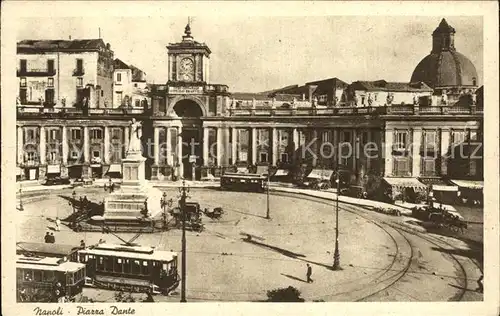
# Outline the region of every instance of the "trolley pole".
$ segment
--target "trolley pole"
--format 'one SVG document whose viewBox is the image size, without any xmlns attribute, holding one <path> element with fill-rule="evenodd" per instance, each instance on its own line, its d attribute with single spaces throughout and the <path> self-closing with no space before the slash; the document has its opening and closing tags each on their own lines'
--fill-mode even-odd
<svg viewBox="0 0 500 316">
<path fill-rule="evenodd" d="M 181 278 L 181 298 L 180 302 L 183 303 L 187 302 L 186 299 L 186 237 L 185 233 L 186 229 L 186 222 L 185 224 L 186 217 L 185 210 L 185 206 L 187 195 L 187 189 L 185 184 L 185 180 L 183 180 L 182 188 L 180 189 L 181 193 L 180 203 L 182 220 L 182 255 Z"/>
<path fill-rule="evenodd" d="M 334 257 L 333 270 L 341 270 L 340 263 L 339 242 L 338 244 L 339 235 L 338 222 L 339 204 L 340 184 L 340 170 L 341 169 L 337 170 L 337 186 L 336 207 L 336 227 L 335 244 Z"/>
<path fill-rule="evenodd" d="M 267 191 L 266 189 L 267 197 L 267 206 L 266 219 L 270 219 L 270 196 L 269 192 L 270 182 L 270 169 L 268 165 L 267 180 Z"/>
</svg>

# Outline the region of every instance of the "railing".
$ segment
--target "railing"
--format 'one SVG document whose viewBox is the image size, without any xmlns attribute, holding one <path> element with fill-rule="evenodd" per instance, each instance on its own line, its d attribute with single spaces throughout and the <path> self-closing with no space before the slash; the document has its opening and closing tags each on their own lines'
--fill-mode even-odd
<svg viewBox="0 0 500 316">
<path fill-rule="evenodd" d="M 18 69 L 17 72 L 17 76 L 20 77 L 34 77 L 53 76 L 57 73 L 55 69 L 37 69 L 33 68 L 31 69 Z"/>
<path fill-rule="evenodd" d="M 81 69 L 74 69 L 73 72 L 73 76 L 83 76 L 85 74 L 85 70 L 83 68 Z"/>
<path fill-rule="evenodd" d="M 127 109 L 115 108 L 90 108 L 86 110 L 86 111 L 80 108 L 68 107 L 54 107 L 32 106 L 17 106 L 17 115 L 30 116 L 50 115 L 67 116 L 82 116 L 87 113 L 89 116 L 106 115 L 117 115 L 115 116 L 124 115 L 141 115 L 145 113 L 144 108 L 131 108 Z"/>
</svg>

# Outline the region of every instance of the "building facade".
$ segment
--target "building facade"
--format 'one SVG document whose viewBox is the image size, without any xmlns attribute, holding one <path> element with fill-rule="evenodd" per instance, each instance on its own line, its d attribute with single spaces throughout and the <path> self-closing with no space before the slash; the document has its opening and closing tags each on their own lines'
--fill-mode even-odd
<svg viewBox="0 0 500 316">
<path fill-rule="evenodd" d="M 150 103 L 149 91 L 149 87 L 146 81 L 146 73 L 132 65 L 128 65 L 119 59 L 114 59 L 113 92 L 113 108 L 147 108 Z"/>
<path fill-rule="evenodd" d="M 434 33 L 432 53 L 417 66 L 410 82 L 358 81 L 348 84 L 337 78 L 327 79 L 256 94 L 244 93 L 230 93 L 227 85 L 211 83 L 209 77 L 211 51 L 206 44 L 195 41 L 188 24 L 181 42 L 167 45 L 169 76 L 165 85 L 149 85 L 150 106 L 124 108 L 90 108 L 87 113 L 77 111 L 70 113 L 56 106 L 51 113 L 29 113 L 18 106 L 18 167 L 23 178 L 42 178 L 59 164 L 62 175 L 99 177 L 119 175 L 129 135 L 129 122 L 132 117 L 143 122 L 143 154 L 147 159 L 147 175 L 150 179 L 167 180 L 183 177 L 190 179 L 217 176 L 226 170 L 245 166 L 252 170 L 268 165 L 294 174 L 300 168 L 342 170 L 347 172 L 351 183 L 366 186 L 386 178 L 392 184 L 398 179 L 410 185 L 418 180 L 438 181 L 443 178 L 482 179 L 482 159 L 472 159 L 473 151 L 482 144 L 483 104 L 476 99 L 477 71 L 466 62 L 443 58 L 438 64 L 425 61 L 437 54 L 458 54 L 453 44 L 454 30 L 443 20 Z M 48 159 L 56 146 L 62 155 L 60 160 Z"/>
</svg>

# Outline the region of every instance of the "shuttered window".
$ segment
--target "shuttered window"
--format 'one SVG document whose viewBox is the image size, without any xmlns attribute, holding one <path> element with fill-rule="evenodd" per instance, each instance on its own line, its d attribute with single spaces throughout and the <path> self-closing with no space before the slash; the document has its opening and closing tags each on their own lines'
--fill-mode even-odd
<svg viewBox="0 0 500 316">
<path fill-rule="evenodd" d="M 405 158 L 393 157 L 394 161 L 393 175 L 398 176 L 404 177 L 409 175 L 409 163 L 408 158 Z"/>
</svg>

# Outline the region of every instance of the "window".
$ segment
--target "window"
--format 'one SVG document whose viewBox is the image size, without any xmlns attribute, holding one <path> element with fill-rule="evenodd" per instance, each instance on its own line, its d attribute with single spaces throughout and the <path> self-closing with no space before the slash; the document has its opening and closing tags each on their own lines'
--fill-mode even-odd
<svg viewBox="0 0 500 316">
<path fill-rule="evenodd" d="M 45 100 L 46 104 L 54 104 L 54 97 L 55 99 L 54 89 L 52 88 L 45 90 Z"/>
<path fill-rule="evenodd" d="M 93 158 L 99 158 L 100 156 L 100 151 L 96 150 L 94 150 L 93 153 Z"/>
<path fill-rule="evenodd" d="M 138 86 L 137 83 L 134 83 L 134 87 L 137 87 Z"/>
<path fill-rule="evenodd" d="M 37 156 L 35 152 L 27 152 L 26 157 L 27 163 L 35 163 L 37 160 Z"/>
<path fill-rule="evenodd" d="M 52 78 L 48 78 L 48 87 L 53 87 L 54 85 L 54 79 Z"/>
<path fill-rule="evenodd" d="M 140 107 L 140 100 L 135 100 L 135 107 Z"/>
<path fill-rule="evenodd" d="M 117 73 L 116 81 L 119 82 L 121 82 L 121 73 Z"/>
<path fill-rule="evenodd" d="M 268 156 L 269 155 L 265 152 L 261 152 L 260 155 L 260 162 L 267 162 Z"/>
<path fill-rule="evenodd" d="M 83 78 L 79 77 L 77 79 L 77 85 L 78 87 L 82 87 L 83 85 Z"/>
<path fill-rule="evenodd" d="M 77 151 L 71 151 L 70 156 L 72 159 L 78 159 L 79 155 L 79 152 Z"/>
<path fill-rule="evenodd" d="M 102 139 L 102 130 L 100 129 L 92 129 L 90 134 L 90 138 L 95 139 Z"/>
<path fill-rule="evenodd" d="M 453 131 L 452 136 L 453 140 L 453 144 L 458 144 L 463 143 L 466 139 L 466 132 L 464 131 Z"/>
<path fill-rule="evenodd" d="M 396 136 L 395 148 L 399 150 L 404 150 L 407 148 L 408 136 L 408 132 L 406 131 L 398 131 L 397 133 L 396 131 Z"/>
<path fill-rule="evenodd" d="M 26 72 L 27 70 L 27 60 L 25 59 L 21 59 L 20 62 L 20 71 L 22 72 Z"/>
<path fill-rule="evenodd" d="M 42 280 L 42 271 L 38 270 L 35 270 L 34 273 L 34 281 L 37 282 L 41 282 Z"/>
<path fill-rule="evenodd" d="M 101 91 L 101 97 L 105 96 L 104 95 L 104 91 L 102 89 Z"/>
<path fill-rule="evenodd" d="M 475 86 L 477 85 L 477 80 L 474 76 L 472 79 L 472 85 Z"/>
<path fill-rule="evenodd" d="M 121 129 L 117 128 L 113 128 L 115 129 L 112 129 L 112 139 L 121 139 Z"/>
<path fill-rule="evenodd" d="M 83 59 L 77 59 L 76 62 L 76 69 L 78 73 L 82 73 L 83 71 Z"/>
<path fill-rule="evenodd" d="M 53 59 L 49 59 L 48 61 L 47 59 L 47 70 L 49 73 L 53 73 L 54 71 L 54 61 Z"/>
<path fill-rule="evenodd" d="M 374 101 L 377 101 L 378 95 L 378 93 L 374 93 Z"/>
<path fill-rule="evenodd" d="M 20 98 L 21 104 L 26 104 L 27 100 L 27 90 L 25 89 L 20 89 Z"/>
<path fill-rule="evenodd" d="M 53 151 L 49 153 L 49 159 L 48 159 L 50 163 L 55 163 L 57 161 L 58 153 L 54 151 Z"/>
<path fill-rule="evenodd" d="M 425 131 L 424 134 L 424 144 L 423 142 L 424 150 L 427 151 L 434 151 L 437 147 L 437 133 L 434 131 Z"/>
<path fill-rule="evenodd" d="M 26 87 L 27 85 L 26 78 L 22 77 L 24 78 L 20 78 L 20 86 L 22 87 Z"/>
<path fill-rule="evenodd" d="M 49 131 L 49 141 L 57 141 L 59 138 L 59 130 L 54 129 Z"/>
<path fill-rule="evenodd" d="M 350 142 L 351 138 L 351 133 L 347 131 L 344 131 L 343 134 L 343 141 L 346 142 Z"/>
<path fill-rule="evenodd" d="M 28 129 L 26 132 L 26 142 L 36 141 L 35 140 L 35 131 L 31 129 Z"/>
<path fill-rule="evenodd" d="M 81 130 L 79 129 L 72 129 L 71 132 L 71 138 L 74 140 L 81 140 Z"/>
<path fill-rule="evenodd" d="M 123 93 L 121 92 L 116 92 L 117 100 L 117 104 L 120 105 L 122 104 L 123 100 Z"/>
<path fill-rule="evenodd" d="M 280 158 L 281 162 L 288 162 L 288 154 L 286 153 L 281 153 Z"/>
<path fill-rule="evenodd" d="M 365 96 L 362 96 L 361 100 L 361 104 L 364 105 L 365 103 Z"/>
</svg>

